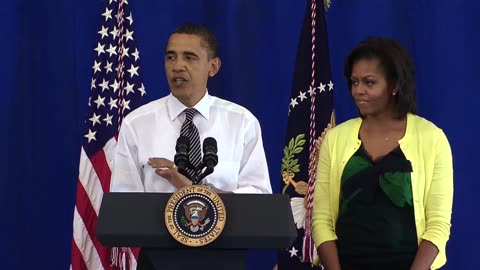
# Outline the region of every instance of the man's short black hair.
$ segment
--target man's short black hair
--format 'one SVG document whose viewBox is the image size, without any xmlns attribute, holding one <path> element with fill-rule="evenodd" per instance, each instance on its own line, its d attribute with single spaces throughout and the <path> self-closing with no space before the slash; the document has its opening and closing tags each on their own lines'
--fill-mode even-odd
<svg viewBox="0 0 480 270">
<path fill-rule="evenodd" d="M 218 45 L 216 37 L 214 33 L 207 28 L 201 25 L 188 23 L 178 27 L 172 34 L 185 34 L 196 35 L 202 38 L 202 46 L 206 48 L 208 55 L 210 59 L 218 57 Z"/>
</svg>

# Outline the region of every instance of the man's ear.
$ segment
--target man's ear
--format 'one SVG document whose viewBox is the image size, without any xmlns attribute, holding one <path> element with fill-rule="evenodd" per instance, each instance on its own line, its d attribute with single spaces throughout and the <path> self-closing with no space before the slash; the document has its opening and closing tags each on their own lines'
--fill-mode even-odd
<svg viewBox="0 0 480 270">
<path fill-rule="evenodd" d="M 210 60 L 210 65 L 209 76 L 212 77 L 216 75 L 220 69 L 221 65 L 221 61 L 220 58 L 216 57 Z"/>
</svg>

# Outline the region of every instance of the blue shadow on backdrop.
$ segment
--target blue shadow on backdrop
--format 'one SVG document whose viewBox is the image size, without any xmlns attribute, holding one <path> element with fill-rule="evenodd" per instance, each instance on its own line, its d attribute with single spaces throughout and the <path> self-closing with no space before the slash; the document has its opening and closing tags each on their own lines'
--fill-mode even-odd
<svg viewBox="0 0 480 270">
<path fill-rule="evenodd" d="M 0 208 L 2 215 L 0 226 L 0 259 L 3 269 L 66 269 L 70 261 L 72 221 L 81 140 L 88 99 L 95 40 L 103 4 L 100 0 L 78 1 L 53 0 L 49 1 L 17 0 L 3 0 L 0 18 L 3 33 L 0 47 L 2 84 L 0 114 L 4 118 L 0 134 L 1 155 L 0 170 Z M 327 15 L 332 72 L 335 85 L 335 106 L 339 122 L 355 116 L 356 111 L 347 91 L 342 74 L 343 58 L 356 43 L 368 36 L 383 35 L 398 39 L 413 55 L 416 66 L 417 94 L 420 114 L 442 127 L 450 140 L 454 156 L 455 176 L 455 191 L 452 234 L 447 247 L 448 259 L 447 269 L 477 269 L 475 246 L 480 240 L 477 230 L 480 224 L 476 209 L 476 192 L 480 189 L 476 169 L 480 146 L 474 142 L 480 131 L 477 110 L 480 104 L 477 80 L 480 76 L 480 57 L 475 49 L 480 48 L 480 37 L 478 33 L 480 2 L 473 0 L 404 0 L 333 0 Z M 130 0 L 141 57 L 144 81 L 151 100 L 169 93 L 163 70 L 163 54 L 168 34 L 178 25 L 187 21 L 205 24 L 218 34 L 223 65 L 220 74 L 211 81 L 209 88 L 212 94 L 231 100 L 247 107 L 258 117 L 263 129 L 263 137 L 274 190 L 278 192 L 280 184 L 280 167 L 296 48 L 305 9 L 305 1 L 287 0 L 277 2 L 245 0 L 184 0 L 176 1 Z M 255 251 L 249 258 L 250 269 L 271 269 L 276 259 L 273 251 Z"/>
</svg>

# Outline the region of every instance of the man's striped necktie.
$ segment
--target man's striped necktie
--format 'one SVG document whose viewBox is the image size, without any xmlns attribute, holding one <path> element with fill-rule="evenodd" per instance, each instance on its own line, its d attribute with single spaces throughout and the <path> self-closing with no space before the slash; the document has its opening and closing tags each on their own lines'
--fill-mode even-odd
<svg viewBox="0 0 480 270">
<path fill-rule="evenodd" d="M 180 135 L 185 136 L 189 139 L 190 143 L 190 149 L 188 154 L 190 162 L 196 169 L 200 165 L 201 161 L 201 155 L 200 140 L 199 133 L 197 128 L 192 121 L 194 116 L 197 111 L 193 108 L 188 108 L 184 110 L 186 116 L 185 120 L 182 125 Z M 195 170 L 187 169 L 187 171 L 192 177 L 192 181 L 194 181 L 194 184 L 198 184 L 195 181 L 200 173 Z"/>
</svg>

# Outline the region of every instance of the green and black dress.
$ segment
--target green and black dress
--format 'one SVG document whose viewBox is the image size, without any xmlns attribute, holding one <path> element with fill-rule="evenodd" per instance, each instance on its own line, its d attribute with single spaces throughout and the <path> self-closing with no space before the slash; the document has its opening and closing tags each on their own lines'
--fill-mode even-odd
<svg viewBox="0 0 480 270">
<path fill-rule="evenodd" d="M 381 270 L 385 269 L 392 270 L 405 270 L 410 269 L 418 247 L 414 216 L 411 176 L 412 168 L 411 163 L 407 160 L 399 147 L 380 159 L 373 161 L 362 145 L 359 149 L 350 159 L 346 165 L 341 178 L 340 211 L 336 225 L 337 243 L 338 252 L 342 270 Z"/>
</svg>

